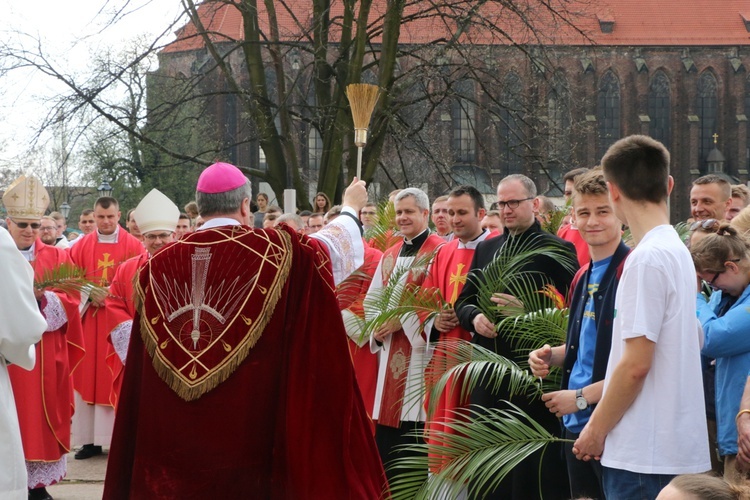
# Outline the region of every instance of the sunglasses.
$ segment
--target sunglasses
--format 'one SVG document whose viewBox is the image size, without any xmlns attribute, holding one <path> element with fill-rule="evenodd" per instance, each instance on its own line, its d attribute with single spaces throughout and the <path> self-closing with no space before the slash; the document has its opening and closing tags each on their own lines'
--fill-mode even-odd
<svg viewBox="0 0 750 500">
<path fill-rule="evenodd" d="M 690 231 L 694 231 L 700 228 L 707 231 L 715 231 L 719 226 L 721 222 L 716 219 L 710 218 L 712 219 L 700 220 L 696 221 L 692 223 L 689 229 Z"/>
<path fill-rule="evenodd" d="M 38 230 L 41 226 L 41 222 L 35 222 L 31 223 L 27 222 L 18 222 L 12 219 L 10 219 L 17 227 L 21 229 L 25 229 L 30 226 L 34 230 Z"/>
</svg>

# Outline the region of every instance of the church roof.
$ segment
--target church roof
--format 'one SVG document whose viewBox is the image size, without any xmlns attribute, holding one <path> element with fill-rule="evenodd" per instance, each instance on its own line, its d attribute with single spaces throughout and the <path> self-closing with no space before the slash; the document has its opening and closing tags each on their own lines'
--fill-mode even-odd
<svg viewBox="0 0 750 500">
<path fill-rule="evenodd" d="M 750 46 L 750 2 L 746 0 L 573 0 L 566 2 L 550 2 L 546 0 L 516 0 L 529 9 L 523 13 L 538 29 L 532 30 L 523 25 L 498 2 L 487 2 L 478 10 L 488 24 L 496 26 L 497 30 L 472 25 L 462 36 L 462 41 L 483 45 L 509 43 L 507 39 L 500 39 L 499 31 L 508 33 L 516 43 L 537 45 L 670 46 Z M 235 41 L 243 39 L 243 23 L 239 11 L 230 2 L 207 0 L 198 6 L 199 17 L 214 41 Z M 452 37 L 456 31 L 456 15 L 448 13 L 449 7 L 443 7 L 443 15 L 421 15 L 402 23 L 400 43 L 416 45 Z M 280 40 L 308 42 L 307 33 L 312 22 L 312 3 L 308 0 L 293 0 L 276 4 Z M 176 52 L 196 50 L 203 47 L 203 42 L 192 22 L 176 32 L 177 39 L 165 47 L 164 52 Z M 371 21 L 379 20 L 386 10 L 386 0 L 373 0 L 370 16 Z M 454 0 L 443 3 L 452 6 L 453 12 L 464 12 L 476 3 L 469 0 Z M 408 4 L 406 16 L 439 3 L 416 0 Z M 340 1 L 332 0 L 331 19 L 341 19 L 343 7 Z M 549 5 L 566 5 L 567 14 L 556 16 L 542 6 Z M 262 2 L 258 2 L 260 26 L 267 33 L 267 16 Z M 331 39 L 335 40 L 339 32 L 335 26 L 331 30 Z M 291 6 L 292 14 L 283 8 L 285 4 Z"/>
</svg>

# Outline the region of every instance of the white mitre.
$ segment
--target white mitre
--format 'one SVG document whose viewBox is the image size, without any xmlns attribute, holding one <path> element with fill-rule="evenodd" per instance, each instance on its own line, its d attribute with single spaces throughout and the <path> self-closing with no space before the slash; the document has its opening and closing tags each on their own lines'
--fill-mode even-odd
<svg viewBox="0 0 750 500">
<path fill-rule="evenodd" d="M 44 214 L 49 204 L 49 196 L 47 191 L 37 176 L 31 175 L 27 176 L 21 175 L 8 187 L 3 196 L 2 200 L 7 212 L 8 216 L 13 219 L 19 219 L 39 220 Z"/>
<path fill-rule="evenodd" d="M 156 189 L 152 189 L 141 201 L 133 212 L 133 215 L 140 231 L 143 234 L 154 231 L 165 231 L 174 232 L 180 216 L 179 208 L 165 195 Z"/>
</svg>

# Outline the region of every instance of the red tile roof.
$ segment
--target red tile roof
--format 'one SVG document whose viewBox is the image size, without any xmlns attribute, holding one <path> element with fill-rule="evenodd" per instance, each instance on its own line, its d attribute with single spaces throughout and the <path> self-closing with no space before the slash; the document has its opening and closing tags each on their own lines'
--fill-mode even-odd
<svg viewBox="0 0 750 500">
<path fill-rule="evenodd" d="M 534 0 L 525 0 L 524 16 L 540 29 L 532 30 L 521 24 L 518 16 L 501 7 L 499 3 L 485 3 L 479 12 L 485 20 L 485 27 L 474 25 L 462 36 L 462 41 L 480 44 L 504 44 L 509 42 L 500 35 L 500 31 L 508 33 L 516 43 L 554 45 L 657 46 L 725 46 L 750 45 L 750 33 L 747 26 L 750 21 L 750 0 L 572 0 L 565 2 Z M 456 30 L 455 14 L 464 12 L 477 3 L 470 0 L 445 0 L 441 15 L 417 16 L 401 24 L 401 44 L 422 44 L 452 37 Z M 215 41 L 242 40 L 243 24 L 239 11 L 232 4 L 207 0 L 198 7 L 199 16 Z M 281 40 L 301 40 L 311 23 L 312 11 L 310 0 L 290 0 L 287 4 L 294 10 L 293 15 L 283 9 L 281 1 L 276 4 Z M 193 24 L 189 23 L 177 32 L 177 40 L 166 47 L 163 52 L 180 52 L 201 48 L 203 43 Z M 375 22 L 385 13 L 386 0 L 373 0 L 370 19 Z M 405 11 L 407 15 L 435 6 L 434 2 L 412 0 Z M 544 4 L 564 4 L 569 13 L 562 18 L 549 12 Z M 341 19 L 342 3 L 332 0 L 331 19 Z M 267 19 L 262 2 L 258 2 L 262 30 L 267 33 Z M 607 22 L 613 22 L 611 33 L 602 32 Z M 334 41 L 339 31 L 335 26 L 330 32 Z M 573 21 L 575 28 L 569 25 L 565 18 Z"/>
</svg>

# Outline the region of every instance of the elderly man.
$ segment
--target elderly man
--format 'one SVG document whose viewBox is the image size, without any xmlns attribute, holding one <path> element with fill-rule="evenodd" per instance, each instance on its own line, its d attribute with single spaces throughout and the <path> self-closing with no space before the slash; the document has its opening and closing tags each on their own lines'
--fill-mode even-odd
<svg viewBox="0 0 750 500">
<path fill-rule="evenodd" d="M 399 457 L 407 457 L 411 454 L 399 449 L 399 445 L 414 442 L 413 432 L 423 430 L 426 416 L 423 406 L 418 401 L 424 397 L 420 392 L 424 383 L 424 370 L 427 358 L 426 351 L 426 341 L 422 334 L 422 327 L 415 314 L 408 318 L 394 319 L 375 330 L 370 339 L 370 350 L 380 355 L 375 401 L 372 417 L 376 422 L 376 439 L 381 458 L 384 463 Z M 413 265 L 426 266 L 425 260 L 446 242 L 440 237 L 431 233 L 429 227 L 429 199 L 424 192 L 416 188 L 406 188 L 397 194 L 394 201 L 396 220 L 402 239 L 385 251 L 375 272 L 364 302 L 365 317 L 371 319 L 382 311 L 382 290 L 396 277 L 406 286 L 420 286 L 427 275 L 425 268 L 409 270 Z M 393 469 L 386 469 L 391 482 L 394 473 Z"/>
<path fill-rule="evenodd" d="M 383 474 L 347 351 L 346 336 L 334 292 L 335 284 L 362 264 L 363 244 L 356 214 L 366 200 L 365 184 L 355 180 L 345 192 L 343 214 L 313 238 L 296 234 L 284 224 L 274 231 L 252 229 L 250 183 L 238 168 L 222 162 L 206 168 L 198 180 L 196 200 L 205 222 L 201 229 L 158 251 L 141 269 L 135 290 L 140 304 L 133 327 L 104 492 L 104 498 L 246 498 L 380 498 L 383 488 Z"/>
<path fill-rule="evenodd" d="M 35 367 L 36 351 L 34 344 L 39 343 L 48 324 L 39 308 L 34 296 L 33 279 L 33 270 L 18 250 L 14 241 L 5 229 L 0 229 L 0 260 L 3 264 L 0 268 L 0 317 L 4 318 L 0 326 L 0 491 L 8 498 L 25 498 L 28 494 L 28 477 L 24 461 L 24 452 L 14 396 L 8 373 L 9 364 L 19 369 L 30 370 Z"/>
<path fill-rule="evenodd" d="M 164 246 L 176 240 L 176 228 L 180 215 L 178 207 L 167 197 L 156 189 L 152 189 L 141 201 L 132 214 L 142 233 L 147 254 L 141 254 L 126 261 L 119 266 L 112 281 L 106 307 L 109 319 L 113 326 L 109 335 L 113 348 L 107 356 L 108 364 L 113 372 L 113 403 L 117 407 L 122 380 L 122 368 L 125 363 L 135 309 L 133 283 L 138 271 L 148 259 Z M 117 359 L 112 358 L 116 355 Z"/>
<path fill-rule="evenodd" d="M 112 369 L 106 362 L 109 344 L 106 339 L 110 329 L 103 297 L 88 297 L 83 309 L 82 320 L 86 351 L 86 355 L 79 368 L 74 374 L 74 386 L 76 390 L 76 411 L 73 421 L 73 443 L 84 445 L 76 454 L 75 459 L 86 459 L 102 453 L 101 445 L 109 445 L 114 418 L 113 384 Z M 86 270 L 86 277 L 100 286 L 108 287 L 120 264 L 130 258 L 146 252 L 141 242 L 121 228 L 118 223 L 121 215 L 117 200 L 110 197 L 102 197 L 95 202 L 94 214 L 98 230 L 82 237 L 69 251 L 74 264 Z"/>
<path fill-rule="evenodd" d="M 517 342 L 498 335 L 495 324 L 479 309 L 480 300 L 478 282 L 486 281 L 484 269 L 506 245 L 523 244 L 525 248 L 556 247 L 560 250 L 560 258 L 556 259 L 542 255 L 536 256 L 523 270 L 533 272 L 534 288 L 540 291 L 546 284 L 552 284 L 561 294 L 566 295 L 577 266 L 574 245 L 544 231 L 534 217 L 538 202 L 536 187 L 532 180 L 523 175 L 514 174 L 506 177 L 499 183 L 497 190 L 497 203 L 502 214 L 505 230 L 500 237 L 489 239 L 477 246 L 471 265 L 470 274 L 475 277 L 467 281 L 456 303 L 456 312 L 461 326 L 474 334 L 473 342 L 508 358 L 521 361 L 520 348 Z M 539 452 L 516 465 L 494 492 L 473 492 L 485 498 L 531 499 L 539 497 L 540 493 L 545 499 L 561 497 L 564 493 L 562 486 L 566 484 L 565 467 L 561 460 L 561 451 L 548 450 L 543 455 Z M 541 399 L 530 400 L 524 396 L 511 397 L 509 387 L 503 386 L 498 392 L 480 385 L 471 394 L 471 403 L 486 408 L 507 408 L 503 400 L 510 401 L 520 407 L 551 433 L 559 433 L 559 422 L 547 409 Z M 494 293 L 490 299 L 501 307 L 518 305 L 518 299 L 507 293 Z"/>
<path fill-rule="evenodd" d="M 46 330 L 36 348 L 37 364 L 31 372 L 14 365 L 7 368 L 15 396 L 28 475 L 28 497 L 32 499 L 50 498 L 45 488 L 62 480 L 66 473 L 66 455 L 70 450 L 71 419 L 73 410 L 71 374 L 83 357 L 83 344 L 78 307 L 80 297 L 78 293 L 52 289 L 37 289 L 35 293 L 39 307 L 46 321 Z M 7 220 L 10 234 L 17 248 L 34 269 L 35 278 L 40 281 L 46 272 L 56 270 L 62 264 L 71 264 L 69 256 L 64 250 L 43 243 L 39 238 L 41 216 L 47 208 L 49 196 L 38 178 L 21 176 L 4 192 L 3 201 L 9 216 Z"/>
</svg>

